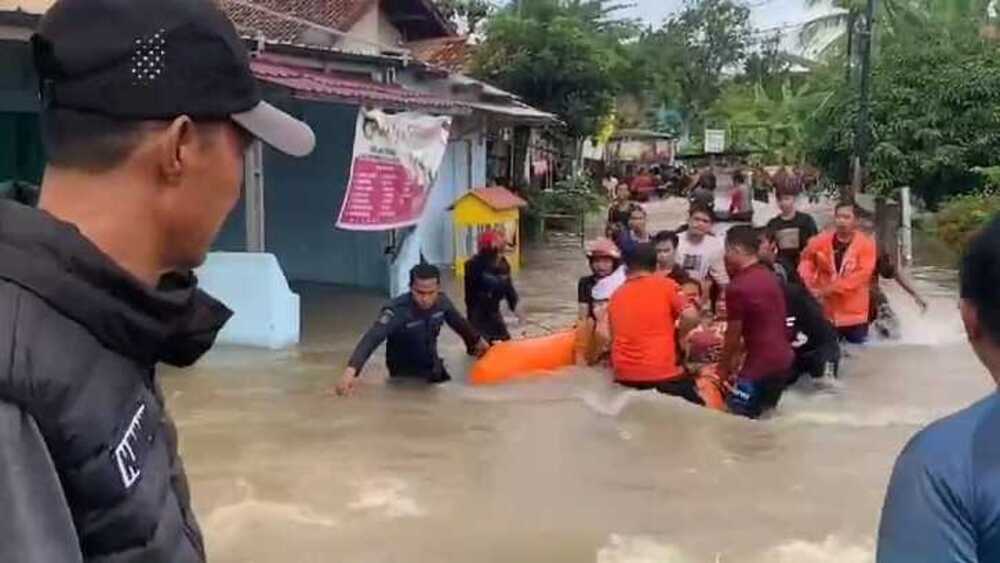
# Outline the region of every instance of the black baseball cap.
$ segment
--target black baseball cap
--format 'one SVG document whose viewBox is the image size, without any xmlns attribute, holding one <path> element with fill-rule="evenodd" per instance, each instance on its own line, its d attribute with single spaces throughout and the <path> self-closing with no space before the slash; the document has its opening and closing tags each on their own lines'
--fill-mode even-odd
<svg viewBox="0 0 1000 563">
<path fill-rule="evenodd" d="M 260 89 L 250 68 L 248 51 L 231 22 L 212 0 L 59 0 L 44 15 L 32 40 L 35 64 L 38 72 L 43 110 L 62 108 L 133 120 L 169 120 L 184 114 L 194 119 L 231 119 L 249 133 L 278 150 L 293 156 L 306 156 L 315 146 L 315 135 L 309 126 L 262 100 Z"/>
</svg>

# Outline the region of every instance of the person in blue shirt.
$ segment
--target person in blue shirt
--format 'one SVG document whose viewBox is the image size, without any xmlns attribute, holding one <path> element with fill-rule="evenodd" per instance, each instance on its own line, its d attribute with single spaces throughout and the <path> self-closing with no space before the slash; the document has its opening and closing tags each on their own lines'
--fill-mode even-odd
<svg viewBox="0 0 1000 563">
<path fill-rule="evenodd" d="M 916 435 L 907 445 L 897 460 L 888 489 L 879 530 L 877 563 L 990 563 L 1000 561 L 1000 394 L 995 392 L 973 406 L 934 423 Z M 960 276 L 961 314 L 970 344 L 995 381 L 1000 384 L 1000 288 L 1000 216 L 996 216 L 972 241 L 963 259 Z"/>
</svg>

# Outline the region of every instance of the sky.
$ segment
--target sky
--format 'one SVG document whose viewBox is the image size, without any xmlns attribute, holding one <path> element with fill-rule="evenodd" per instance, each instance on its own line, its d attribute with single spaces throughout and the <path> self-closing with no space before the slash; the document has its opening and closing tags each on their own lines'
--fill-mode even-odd
<svg viewBox="0 0 1000 563">
<path fill-rule="evenodd" d="M 809 9 L 805 0 L 736 0 L 751 7 L 751 23 L 758 29 L 769 29 L 780 28 L 783 33 L 785 50 L 799 54 L 803 53 L 798 41 L 798 25 L 830 10 L 829 4 L 822 4 L 815 8 Z M 633 6 L 621 11 L 621 16 L 639 18 L 652 25 L 658 26 L 671 14 L 683 8 L 685 0 L 619 0 L 623 4 L 629 4 Z M 503 4 L 505 0 L 496 0 L 496 4 Z"/>
<path fill-rule="evenodd" d="M 807 8 L 804 0 L 746 0 L 743 4 L 752 6 L 752 23 L 759 28 L 766 28 L 789 24 L 797 24 L 808 19 L 810 12 Z M 683 7 L 684 0 L 627 0 L 627 3 L 636 4 L 633 8 L 622 11 L 630 16 L 639 17 L 646 21 L 655 25 L 660 23 L 670 14 L 677 11 Z"/>
<path fill-rule="evenodd" d="M 784 37 L 784 46 L 786 50 L 799 54 L 803 51 L 799 44 L 798 35 L 800 24 L 829 11 L 829 3 L 810 9 L 805 0 L 742 0 L 743 4 L 751 7 L 751 24 L 758 29 L 776 29 L 781 31 Z M 622 11 L 623 15 L 640 18 L 644 21 L 654 25 L 659 25 L 671 14 L 683 8 L 684 0 L 624 0 L 634 6 Z"/>
</svg>

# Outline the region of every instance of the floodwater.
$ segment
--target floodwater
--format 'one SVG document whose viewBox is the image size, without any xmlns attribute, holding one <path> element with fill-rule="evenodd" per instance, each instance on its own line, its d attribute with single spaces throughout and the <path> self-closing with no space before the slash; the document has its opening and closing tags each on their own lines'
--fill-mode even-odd
<svg viewBox="0 0 1000 563">
<path fill-rule="evenodd" d="M 889 294 L 904 323 L 903 340 L 852 350 L 836 388 L 817 388 L 808 380 L 787 393 L 771 419 L 755 422 L 700 409 L 673 398 L 616 389 L 602 370 L 572 369 L 549 381 L 474 389 L 460 381 L 469 361 L 458 338 L 446 331 L 441 348 L 456 382 L 430 389 L 387 385 L 381 351 L 371 360 L 356 396 L 343 400 L 324 394 L 338 377 L 356 340 L 377 314 L 380 296 L 315 287 L 303 287 L 304 341 L 297 349 L 280 353 L 220 348 L 187 373 L 164 370 L 166 391 L 181 432 L 181 443 L 211 561 L 218 563 L 351 562 L 693 562 L 870 563 L 884 490 L 894 458 L 909 437 L 928 422 L 967 405 L 991 390 L 989 378 L 964 341 L 957 313 L 953 272 L 919 266 L 913 273 L 932 305 L 925 318 L 899 290 Z M 568 325 L 575 314 L 576 278 L 587 270 L 577 241 L 567 237 L 527 251 L 525 269 L 517 280 L 535 333 Z M 675 227 L 682 221 L 684 205 L 677 200 L 649 205 L 655 227 Z"/>
</svg>

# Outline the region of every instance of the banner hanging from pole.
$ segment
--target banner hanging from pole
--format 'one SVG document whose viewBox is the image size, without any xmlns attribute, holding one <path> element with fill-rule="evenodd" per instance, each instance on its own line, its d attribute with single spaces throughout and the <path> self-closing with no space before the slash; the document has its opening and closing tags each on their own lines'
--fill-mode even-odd
<svg viewBox="0 0 1000 563">
<path fill-rule="evenodd" d="M 336 227 L 347 230 L 372 231 L 387 230 L 411 226 L 419 222 L 445 153 L 450 133 L 451 119 L 412 112 L 390 115 L 378 110 L 367 110 L 363 108 L 358 112 L 352 165 L 345 197 L 336 223 Z"/>
</svg>

